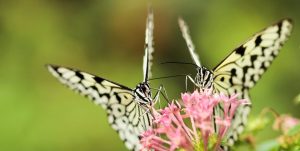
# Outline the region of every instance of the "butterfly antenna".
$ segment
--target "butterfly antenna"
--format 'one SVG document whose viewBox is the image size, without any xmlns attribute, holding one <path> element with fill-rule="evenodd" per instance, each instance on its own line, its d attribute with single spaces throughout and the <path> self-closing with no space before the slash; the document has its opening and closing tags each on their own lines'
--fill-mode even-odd
<svg viewBox="0 0 300 151">
<path fill-rule="evenodd" d="M 161 77 L 153 78 L 147 80 L 149 81 L 161 79 L 171 78 L 175 77 L 186 76 L 188 75 L 182 74 L 178 75 L 174 75 Z"/>
<path fill-rule="evenodd" d="M 192 65 L 198 67 L 199 67 L 197 64 L 188 62 L 180 62 L 171 61 L 167 62 L 163 62 L 159 64 L 181 64 Z"/>
</svg>

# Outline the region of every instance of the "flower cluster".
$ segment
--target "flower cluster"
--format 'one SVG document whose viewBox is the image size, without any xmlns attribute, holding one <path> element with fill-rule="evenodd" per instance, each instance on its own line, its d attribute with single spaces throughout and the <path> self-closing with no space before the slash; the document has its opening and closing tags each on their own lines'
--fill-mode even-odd
<svg viewBox="0 0 300 151">
<path fill-rule="evenodd" d="M 298 149 L 297 150 L 299 149 L 300 137 L 300 133 L 299 126 L 300 120 L 296 118 L 286 114 L 281 114 L 283 115 L 278 116 L 275 121 L 273 125 L 273 129 L 282 132 L 282 136 L 281 134 L 277 139 L 278 143 L 279 141 L 280 146 L 286 150 L 293 150 L 288 148 L 291 148 L 296 145 Z"/>
<path fill-rule="evenodd" d="M 296 118 L 286 114 L 283 114 L 276 118 L 275 123 L 274 121 L 273 127 L 275 130 L 279 130 L 283 132 L 285 134 L 287 134 L 289 130 L 299 124 L 299 119 Z"/>
<path fill-rule="evenodd" d="M 200 91 L 195 90 L 192 94 L 187 93 L 181 94 L 182 105 L 176 101 L 173 102 L 163 109 L 157 111 L 153 111 L 154 119 L 154 126 L 152 129 L 145 131 L 142 135 L 141 142 L 145 150 L 149 150 L 153 149 L 159 151 L 171 151 L 179 149 L 183 149 L 188 151 L 199 150 L 207 151 L 208 149 L 219 150 L 220 148 L 221 142 L 230 126 L 234 114 L 237 108 L 240 104 L 245 102 L 245 100 L 239 100 L 236 95 L 231 96 L 229 97 L 222 94 L 213 94 L 211 89 Z M 223 106 L 222 114 L 214 115 L 214 111 L 218 106 Z M 213 130 L 217 128 L 217 133 Z"/>
</svg>

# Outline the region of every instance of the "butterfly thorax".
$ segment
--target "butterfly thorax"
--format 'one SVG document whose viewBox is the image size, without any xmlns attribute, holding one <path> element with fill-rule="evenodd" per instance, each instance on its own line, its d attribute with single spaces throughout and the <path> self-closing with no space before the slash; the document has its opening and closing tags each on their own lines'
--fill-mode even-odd
<svg viewBox="0 0 300 151">
<path fill-rule="evenodd" d="M 195 77 L 195 83 L 198 88 L 203 89 L 208 89 L 212 87 L 213 79 L 214 75 L 213 75 L 212 71 L 211 71 L 204 67 L 198 67 L 197 70 L 197 75 Z"/>
<path fill-rule="evenodd" d="M 142 82 L 144 83 L 139 83 L 134 90 L 135 99 L 137 102 L 138 103 L 143 106 L 143 105 L 147 105 L 150 104 L 151 106 L 152 101 L 150 88 L 148 83 L 146 82 Z"/>
</svg>

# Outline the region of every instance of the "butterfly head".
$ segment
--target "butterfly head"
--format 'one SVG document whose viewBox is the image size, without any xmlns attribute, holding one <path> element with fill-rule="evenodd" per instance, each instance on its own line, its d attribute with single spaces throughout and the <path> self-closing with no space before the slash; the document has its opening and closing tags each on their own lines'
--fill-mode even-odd
<svg viewBox="0 0 300 151">
<path fill-rule="evenodd" d="M 147 82 L 143 82 L 143 83 L 138 84 L 135 89 L 134 92 L 135 97 L 137 102 L 142 105 L 151 104 L 152 101 L 150 88 L 149 84 Z"/>
<path fill-rule="evenodd" d="M 212 87 L 213 79 L 214 77 L 212 71 L 211 71 L 204 67 L 198 67 L 197 70 L 197 74 L 195 78 L 195 80 L 196 86 L 200 88 L 201 89 L 208 89 Z"/>
</svg>

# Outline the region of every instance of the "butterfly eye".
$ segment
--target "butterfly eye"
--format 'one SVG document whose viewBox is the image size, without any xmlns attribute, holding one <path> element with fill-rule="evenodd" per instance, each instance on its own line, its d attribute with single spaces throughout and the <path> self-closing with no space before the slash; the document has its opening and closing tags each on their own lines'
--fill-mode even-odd
<svg viewBox="0 0 300 151">
<path fill-rule="evenodd" d="M 146 88 L 145 85 L 141 84 L 140 87 L 140 88 L 144 94 L 146 92 Z"/>
</svg>

